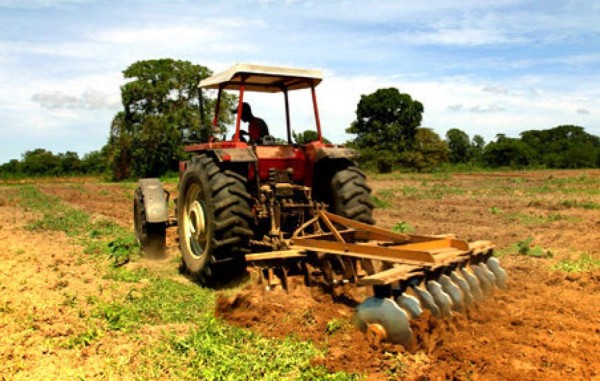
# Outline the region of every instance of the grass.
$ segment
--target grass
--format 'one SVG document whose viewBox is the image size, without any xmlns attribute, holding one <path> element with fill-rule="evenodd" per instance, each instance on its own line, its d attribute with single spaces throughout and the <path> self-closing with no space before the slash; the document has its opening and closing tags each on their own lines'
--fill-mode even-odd
<svg viewBox="0 0 600 381">
<path fill-rule="evenodd" d="M 558 204 L 561 206 L 567 208 L 577 208 L 589 210 L 593 210 L 600 209 L 600 204 L 594 202 L 588 201 L 568 200 L 564 200 Z"/>
<path fill-rule="evenodd" d="M 150 379 L 161 378 L 175 378 L 189 380 L 246 380 L 250 379 L 271 380 L 291 379 L 350 380 L 358 379 L 358 375 L 349 375 L 341 373 L 330 374 L 324 367 L 311 367 L 311 360 L 319 356 L 319 352 L 309 343 L 300 342 L 292 338 L 277 340 L 265 338 L 253 332 L 226 325 L 212 317 L 208 317 L 194 329 L 182 336 L 173 333 L 165 335 L 166 340 L 161 340 L 158 347 L 142 354 L 145 360 L 143 374 L 148 375 Z"/>
<path fill-rule="evenodd" d="M 579 218 L 566 216 L 558 213 L 552 213 L 545 215 L 540 215 L 520 213 L 511 213 L 505 214 L 506 220 L 513 222 L 517 222 L 525 226 L 529 226 L 540 225 L 544 224 L 558 221 L 579 222 L 580 220 Z"/>
<path fill-rule="evenodd" d="M 114 266 L 120 266 L 139 255 L 139 247 L 132 232 L 125 229 L 107 219 L 91 219 L 85 212 L 62 203 L 59 199 L 41 192 L 31 184 L 19 188 L 17 195 L 20 205 L 42 214 L 41 218 L 28 223 L 25 228 L 32 231 L 59 231 L 74 239 L 76 243 L 83 246 L 85 255 L 105 255 L 112 259 Z"/>
<path fill-rule="evenodd" d="M 40 218 L 25 225 L 28 230 L 64 232 L 83 248 L 82 256 L 76 260 L 92 261 L 101 269 L 102 278 L 111 283 L 98 286 L 98 295 L 79 299 L 75 295 L 64 292 L 62 306 L 80 316 L 85 322 L 83 329 L 66 338 L 57 339 L 61 347 L 71 349 L 106 345 L 103 340 L 118 337 L 137 347 L 135 360 L 127 358 L 107 359 L 105 372 L 115 378 L 209 380 L 237 380 L 260 379 L 266 380 L 297 379 L 354 380 L 361 377 L 355 374 L 331 373 L 324 367 L 312 365 L 313 358 L 324 356 L 312 343 L 300 341 L 293 337 L 282 339 L 270 339 L 253 332 L 229 325 L 214 317 L 215 292 L 187 281 L 174 271 L 149 270 L 144 268 L 128 269 L 124 264 L 138 259 L 138 248 L 130 232 L 105 219 L 93 219 L 84 212 L 62 203 L 58 198 L 46 195 L 30 184 L 18 188 L 17 198 L 20 206 L 38 213 Z M 143 339 L 142 328 L 154 326 L 159 328 L 148 343 Z M 339 325 L 333 319 L 330 330 L 334 333 Z M 7 303 L 0 310 L 7 311 L 11 308 Z M 182 326 L 188 333 L 182 334 Z"/>
<path fill-rule="evenodd" d="M 592 257 L 589 253 L 582 253 L 578 260 L 565 259 L 552 266 L 552 270 L 559 270 L 567 272 L 579 272 L 590 271 L 600 269 L 600 259 Z"/>
<path fill-rule="evenodd" d="M 392 205 L 390 201 L 383 198 L 381 198 L 375 195 L 371 195 L 371 200 L 377 209 L 387 209 L 391 207 Z"/>
<path fill-rule="evenodd" d="M 324 368 L 311 366 L 312 359 L 323 355 L 310 343 L 302 342 L 290 337 L 281 340 L 265 338 L 258 334 L 225 324 L 213 316 L 215 293 L 211 290 L 200 288 L 194 284 L 186 284 L 168 279 L 155 278 L 139 291 L 131 292 L 121 301 L 97 306 L 95 317 L 103 321 L 107 330 L 124 332 L 132 334 L 144 325 L 153 325 L 166 327 L 170 324 L 188 323 L 190 329 L 187 334 L 182 335 L 166 329 L 157 346 L 146 347 L 139 355 L 138 360 L 142 365 L 138 371 L 143 375 L 153 375 L 147 378 L 166 378 L 216 380 L 226 379 L 237 380 L 257 379 L 274 380 L 285 378 L 349 380 L 358 379 L 357 375 L 338 373 L 331 374 Z M 327 333 L 332 334 L 342 328 L 342 321 L 332 320 Z"/>
</svg>

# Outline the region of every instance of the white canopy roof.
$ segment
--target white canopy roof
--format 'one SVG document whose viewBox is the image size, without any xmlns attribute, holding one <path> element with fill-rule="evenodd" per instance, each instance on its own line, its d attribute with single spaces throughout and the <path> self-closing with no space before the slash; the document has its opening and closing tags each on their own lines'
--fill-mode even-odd
<svg viewBox="0 0 600 381">
<path fill-rule="evenodd" d="M 217 89 L 222 86 L 225 89 L 233 90 L 240 89 L 243 79 L 245 86 L 245 90 L 251 91 L 268 92 L 279 92 L 285 89 L 290 90 L 309 88 L 312 86 L 317 86 L 321 81 L 323 76 L 321 70 L 300 69 L 257 65 L 251 64 L 236 64 L 228 70 L 205 79 L 200 82 L 199 87 L 204 88 Z"/>
</svg>

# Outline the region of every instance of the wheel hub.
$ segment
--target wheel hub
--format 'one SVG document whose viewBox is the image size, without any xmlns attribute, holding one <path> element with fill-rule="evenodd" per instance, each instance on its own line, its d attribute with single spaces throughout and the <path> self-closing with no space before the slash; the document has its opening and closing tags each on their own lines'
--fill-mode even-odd
<svg viewBox="0 0 600 381">
<path fill-rule="evenodd" d="M 197 197 L 199 193 L 196 189 L 195 191 L 191 192 L 187 209 L 184 229 L 187 241 L 189 245 L 191 254 L 196 258 L 200 258 L 205 252 L 207 243 L 207 231 L 205 210 L 201 201 L 199 201 Z"/>
</svg>

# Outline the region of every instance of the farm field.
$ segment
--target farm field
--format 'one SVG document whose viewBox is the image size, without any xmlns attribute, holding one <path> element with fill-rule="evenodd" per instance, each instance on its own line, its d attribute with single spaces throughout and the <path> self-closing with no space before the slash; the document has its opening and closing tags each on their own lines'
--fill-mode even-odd
<svg viewBox="0 0 600 381">
<path fill-rule="evenodd" d="M 295 379 L 520 380 L 600 380 L 600 170 L 550 171 L 370 175 L 377 226 L 421 234 L 453 233 L 466 240 L 492 239 L 509 278 L 509 290 L 498 290 L 485 302 L 445 322 L 426 319 L 418 323 L 419 346 L 410 351 L 388 343 L 374 349 L 350 324 L 352 309 L 317 291 L 299 288 L 290 293 L 257 291 L 238 284 L 217 292 L 199 287 L 179 272 L 180 259 L 174 228 L 167 232 L 168 257 L 156 260 L 139 258 L 133 240 L 131 206 L 135 183 L 103 183 L 96 179 L 64 179 L 0 183 L 0 369 L 0 379 Z M 167 181 L 167 189 L 176 197 L 176 181 Z"/>
</svg>

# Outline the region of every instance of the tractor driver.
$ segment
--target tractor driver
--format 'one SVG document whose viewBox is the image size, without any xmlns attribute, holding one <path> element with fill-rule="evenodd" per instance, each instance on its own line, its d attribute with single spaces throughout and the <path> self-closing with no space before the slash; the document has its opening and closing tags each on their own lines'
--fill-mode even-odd
<svg viewBox="0 0 600 381">
<path fill-rule="evenodd" d="M 257 142 L 261 141 L 263 137 L 269 135 L 268 127 L 264 120 L 253 115 L 249 104 L 243 101 L 241 120 L 248 123 L 248 132 L 242 132 L 248 135 L 250 142 Z"/>
</svg>

